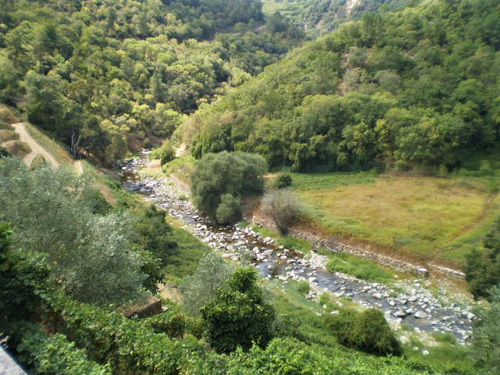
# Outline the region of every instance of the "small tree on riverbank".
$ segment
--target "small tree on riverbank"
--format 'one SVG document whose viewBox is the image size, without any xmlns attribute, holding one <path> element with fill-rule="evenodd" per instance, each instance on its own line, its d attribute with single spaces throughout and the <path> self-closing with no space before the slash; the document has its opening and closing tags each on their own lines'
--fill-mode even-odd
<svg viewBox="0 0 500 375">
<path fill-rule="evenodd" d="M 265 161 L 262 157 L 254 154 L 221 152 L 216 154 L 206 154 L 198 162 L 191 179 L 191 187 L 194 204 L 201 213 L 216 223 L 223 224 L 233 224 L 241 218 L 241 209 L 238 202 L 239 198 L 246 195 L 262 193 L 264 184 L 263 176 L 267 168 Z"/>
<path fill-rule="evenodd" d="M 236 270 L 232 277 L 228 280 L 227 284 L 218 290 L 215 298 L 203 307 L 201 311 L 208 333 L 208 341 L 217 352 L 227 353 L 234 351 L 239 345 L 244 350 L 250 349 L 254 343 L 264 348 L 273 337 L 272 330 L 275 314 L 274 307 L 264 301 L 262 291 L 256 283 L 258 273 L 252 268 L 241 268 Z"/>
<path fill-rule="evenodd" d="M 297 221 L 300 216 L 301 211 L 300 206 L 292 192 L 288 190 L 272 190 L 267 193 L 262 202 L 262 211 L 264 215 L 269 216 L 281 234 L 286 234 L 291 226 Z"/>
</svg>

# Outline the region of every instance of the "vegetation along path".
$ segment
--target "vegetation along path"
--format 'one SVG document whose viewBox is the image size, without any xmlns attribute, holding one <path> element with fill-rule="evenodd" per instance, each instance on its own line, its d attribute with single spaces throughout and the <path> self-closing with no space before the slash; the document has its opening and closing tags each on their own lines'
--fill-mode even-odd
<svg viewBox="0 0 500 375">
<path fill-rule="evenodd" d="M 177 184 L 167 178 L 160 179 L 140 176 L 139 171 L 147 162 L 147 155 L 143 156 L 125 164 L 122 169 L 125 189 L 142 194 L 160 208 L 164 209 L 183 223 L 186 228 L 217 251 L 222 252 L 224 257 L 240 261 L 244 258 L 251 258 L 250 262 L 261 271 L 262 275 L 268 279 L 276 278 L 287 284 L 290 280 L 307 280 L 311 287 L 309 299 L 317 299 L 321 293 L 327 292 L 339 297 L 350 298 L 365 307 L 373 307 L 381 309 L 388 320 L 396 326 L 403 323 L 419 331 L 431 332 L 436 331 L 453 333 L 462 344 L 471 337 L 472 322 L 475 318 L 474 314 L 470 311 L 471 307 L 449 301 L 442 297 L 438 300 L 428 289 L 429 280 L 419 279 L 409 282 L 399 282 L 393 287 L 377 283 L 366 282 L 341 273 L 332 274 L 325 270 L 326 257 L 314 254 L 309 258 L 278 245 L 270 238 L 264 238 L 250 228 L 231 227 L 220 229 L 213 228 L 204 221 L 186 198 L 186 192 L 179 190 Z"/>
<path fill-rule="evenodd" d="M 11 125 L 19 135 L 21 141 L 29 145 L 31 152 L 25 156 L 23 160 L 27 165 L 31 165 L 33 161 L 37 155 L 41 155 L 51 166 L 56 168 L 60 166 L 57 160 L 29 134 L 24 123 L 16 123 Z"/>
</svg>

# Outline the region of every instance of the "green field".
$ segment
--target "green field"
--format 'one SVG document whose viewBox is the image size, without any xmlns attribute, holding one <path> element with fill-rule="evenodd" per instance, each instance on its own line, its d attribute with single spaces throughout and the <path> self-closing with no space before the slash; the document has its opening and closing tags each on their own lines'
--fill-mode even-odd
<svg viewBox="0 0 500 375">
<path fill-rule="evenodd" d="M 446 178 L 428 177 L 401 177 L 362 172 L 363 173 L 311 174 L 293 174 L 293 188 L 303 202 L 306 221 L 311 225 L 321 230 L 326 236 L 336 236 L 356 244 L 372 246 L 385 252 L 401 254 L 407 257 L 422 261 L 432 261 L 458 267 L 462 265 L 463 257 L 470 249 L 479 246 L 483 237 L 491 226 L 500 208 L 500 199 L 497 193 L 499 178 L 494 176 L 476 177 L 468 177 L 454 176 Z"/>
</svg>

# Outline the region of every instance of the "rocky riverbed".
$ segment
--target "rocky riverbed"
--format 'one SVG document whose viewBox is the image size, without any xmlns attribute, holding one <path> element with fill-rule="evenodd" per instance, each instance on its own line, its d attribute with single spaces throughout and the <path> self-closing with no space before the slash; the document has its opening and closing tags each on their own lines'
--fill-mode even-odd
<svg viewBox="0 0 500 375">
<path fill-rule="evenodd" d="M 221 253 L 223 257 L 239 261 L 247 258 L 267 279 L 276 278 L 287 284 L 291 280 L 306 280 L 312 288 L 307 298 L 317 300 L 322 293 L 326 292 L 338 297 L 349 298 L 364 306 L 377 308 L 383 311 L 387 319 L 395 325 L 403 323 L 418 331 L 431 332 L 436 331 L 453 333 L 459 343 L 465 343 L 472 335 L 472 326 L 475 316 L 471 311 L 470 303 L 459 303 L 449 301 L 443 296 L 438 299 L 428 290 L 429 281 L 424 278 L 395 283 L 393 287 L 377 283 L 363 281 L 341 273 L 330 273 L 324 268 L 328 258 L 314 253 L 307 257 L 302 254 L 278 245 L 273 239 L 262 236 L 250 228 L 231 227 L 221 228 L 214 228 L 207 224 L 188 200 L 185 187 L 179 186 L 179 182 L 168 178 L 160 178 L 141 177 L 139 171 L 147 162 L 147 154 L 122 165 L 122 171 L 125 189 L 141 194 L 184 224 L 185 228 L 213 248 Z"/>
</svg>

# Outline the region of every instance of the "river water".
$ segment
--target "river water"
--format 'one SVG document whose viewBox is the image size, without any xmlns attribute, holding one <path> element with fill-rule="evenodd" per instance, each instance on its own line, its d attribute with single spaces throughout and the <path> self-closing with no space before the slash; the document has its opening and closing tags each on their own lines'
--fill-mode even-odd
<svg viewBox="0 0 500 375">
<path fill-rule="evenodd" d="M 280 246 L 270 238 L 265 238 L 250 228 L 233 227 L 215 228 L 207 224 L 188 200 L 189 191 L 175 179 L 143 177 L 139 172 L 148 162 L 146 152 L 139 157 L 124 164 L 121 173 L 125 189 L 142 195 L 159 208 L 163 209 L 183 223 L 184 228 L 222 254 L 223 257 L 239 261 L 246 259 L 259 270 L 263 277 L 270 279 L 275 278 L 284 283 L 294 280 L 307 280 L 312 288 L 307 298 L 315 300 L 324 292 L 330 293 L 337 298 L 348 298 L 366 307 L 372 307 L 382 310 L 387 320 L 394 326 L 398 327 L 403 323 L 417 331 L 421 331 L 430 333 L 435 331 L 453 333 L 459 343 L 466 343 L 471 338 L 474 315 L 469 304 L 448 301 L 443 295 L 438 299 L 428 289 L 429 281 L 425 279 L 416 279 L 409 281 L 392 283 L 393 287 L 378 283 L 368 282 L 340 273 L 330 273 L 325 269 L 326 257 L 313 253 L 306 258 L 301 253 Z"/>
</svg>

